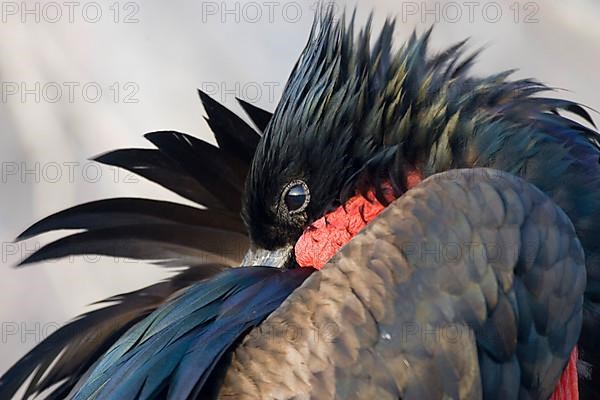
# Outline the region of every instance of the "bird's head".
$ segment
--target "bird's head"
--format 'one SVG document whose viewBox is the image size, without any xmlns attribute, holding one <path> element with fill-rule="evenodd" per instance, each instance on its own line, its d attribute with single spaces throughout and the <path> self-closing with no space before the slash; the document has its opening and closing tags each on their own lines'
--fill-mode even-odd
<svg viewBox="0 0 600 400">
<path fill-rule="evenodd" d="M 508 80 L 511 71 L 482 78 L 473 78 L 468 73 L 477 53 L 465 54 L 464 41 L 433 56 L 428 55 L 427 47 L 431 30 L 419 36 L 415 34 L 397 50 L 392 47 L 394 21 L 386 21 L 377 39 L 371 44 L 370 21 L 355 39 L 352 20 L 346 27 L 344 16 L 336 23 L 331 14 L 316 19 L 308 43 L 293 70 L 277 107 L 256 150 L 246 184 L 242 212 L 252 243 L 245 265 L 300 266 L 321 267 L 347 242 L 388 204 L 427 176 L 456 168 L 487 166 L 486 161 L 491 159 L 505 132 L 525 130 L 555 102 L 537 102 L 528 97 L 549 88 L 532 80 Z M 505 166 L 506 170 L 518 170 L 518 164 Z"/>
<path fill-rule="evenodd" d="M 368 51 L 368 26 L 355 43 L 352 30 L 325 18 L 314 27 L 308 44 L 295 67 L 285 89 L 281 100 L 257 148 L 246 184 L 243 213 L 253 246 L 244 261 L 244 265 L 303 266 L 322 267 L 333 255 L 393 199 L 419 180 L 418 174 L 397 158 L 398 146 L 388 146 L 384 141 L 386 97 L 385 92 L 390 89 L 390 78 L 400 73 L 398 65 L 392 65 L 391 45 L 392 23 L 386 24 L 375 48 Z M 398 176 L 390 176 L 390 166 L 394 162 Z"/>
</svg>

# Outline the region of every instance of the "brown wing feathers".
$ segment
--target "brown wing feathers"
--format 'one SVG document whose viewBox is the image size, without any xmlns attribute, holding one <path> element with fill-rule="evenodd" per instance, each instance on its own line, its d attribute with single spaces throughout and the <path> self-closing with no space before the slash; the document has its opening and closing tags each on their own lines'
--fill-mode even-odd
<svg viewBox="0 0 600 400">
<path fill-rule="evenodd" d="M 221 392 L 221 398 L 260 399 L 310 398 L 397 399 L 455 398 L 468 399 L 548 398 L 552 391 L 579 336 L 586 276 L 583 251 L 570 220 L 553 202 L 534 186 L 508 174 L 476 169 L 432 176 L 395 201 L 344 247 L 330 263 L 310 277 L 236 349 Z M 297 327 L 292 337 L 287 327 Z"/>
</svg>

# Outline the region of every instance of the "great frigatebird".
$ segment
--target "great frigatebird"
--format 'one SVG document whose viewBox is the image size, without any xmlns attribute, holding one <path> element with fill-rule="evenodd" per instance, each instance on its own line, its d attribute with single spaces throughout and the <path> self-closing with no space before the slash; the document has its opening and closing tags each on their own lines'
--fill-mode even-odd
<svg viewBox="0 0 600 400">
<path fill-rule="evenodd" d="M 355 38 L 353 24 L 335 23 L 331 15 L 319 17 L 273 114 L 241 102 L 258 131 L 205 94 L 199 93 L 219 147 L 180 132 L 153 132 L 145 136 L 156 148 L 117 150 L 97 157 L 96 161 L 130 170 L 204 207 L 137 198 L 106 199 L 76 206 L 38 221 L 19 236 L 19 240 L 61 229 L 82 230 L 42 247 L 21 264 L 73 255 L 98 254 L 156 261 L 183 270 L 164 282 L 105 300 L 107 306 L 82 315 L 47 338 L 12 367 L 0 380 L 0 398 L 9 398 L 25 385 L 25 397 L 40 394 L 52 399 L 327 398 L 423 399 L 428 398 L 557 399 L 598 397 L 599 318 L 600 148 L 590 115 L 577 103 L 541 96 L 551 88 L 531 79 L 512 80 L 510 71 L 480 78 L 468 74 L 476 55 L 467 53 L 464 41 L 432 56 L 426 51 L 430 33 L 412 36 L 399 50 L 392 49 L 393 21 L 388 21 L 372 46 L 369 25 Z M 573 113 L 585 121 L 564 117 L 565 112 Z"/>
</svg>

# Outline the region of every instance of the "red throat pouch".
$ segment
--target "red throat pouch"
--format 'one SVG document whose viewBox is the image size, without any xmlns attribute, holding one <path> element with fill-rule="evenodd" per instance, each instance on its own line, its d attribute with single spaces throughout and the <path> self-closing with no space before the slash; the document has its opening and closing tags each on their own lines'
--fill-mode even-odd
<svg viewBox="0 0 600 400">
<path fill-rule="evenodd" d="M 373 188 L 364 196 L 358 194 L 352 197 L 343 205 L 311 224 L 295 244 L 295 254 L 298 265 L 302 267 L 312 267 L 320 270 L 336 253 L 386 207 L 376 199 Z M 418 184 L 422 180 L 419 171 L 413 170 L 407 174 L 407 185 L 409 189 Z M 390 185 L 383 187 L 384 196 L 388 202 L 394 201 L 395 197 Z"/>
</svg>

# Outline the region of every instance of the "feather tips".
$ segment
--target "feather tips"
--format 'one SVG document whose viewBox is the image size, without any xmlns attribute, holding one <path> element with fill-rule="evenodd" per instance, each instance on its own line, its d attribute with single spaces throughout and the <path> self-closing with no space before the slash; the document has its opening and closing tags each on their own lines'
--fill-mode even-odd
<svg viewBox="0 0 600 400">
<path fill-rule="evenodd" d="M 90 230 L 131 225 L 138 225 L 164 223 L 194 225 L 223 229 L 244 234 L 245 230 L 238 217 L 228 212 L 217 210 L 205 210 L 171 202 L 140 198 L 115 198 L 95 201 L 75 206 L 51 215 L 35 223 L 18 236 L 16 240 L 24 240 L 51 231 L 65 229 L 83 229 Z"/>
<path fill-rule="evenodd" d="M 246 113 L 250 118 L 254 124 L 259 130 L 262 134 L 265 131 L 269 122 L 272 117 L 272 113 L 271 113 L 256 106 L 237 97 L 236 99 Z"/>
<path fill-rule="evenodd" d="M 164 281 L 142 289 L 112 297 L 103 301 L 105 307 L 89 312 L 76 318 L 56 331 L 32 350 L 5 373 L 0 381 L 0 398 L 11 398 L 28 377 L 34 374 L 24 394 L 24 399 L 50 389 L 49 398 L 64 398 L 75 384 L 86 371 L 125 330 L 144 317 L 174 293 L 196 282 L 223 270 L 224 266 L 216 265 L 203 265 L 188 269 Z"/>
<path fill-rule="evenodd" d="M 113 297 L 105 301 L 106 307 L 84 314 L 57 331 L 33 349 L 0 378 L 0 398 L 9 398 L 31 377 L 25 393 L 25 398 L 52 389 L 47 398 L 64 398 L 92 364 L 129 328 L 179 291 L 222 270 L 226 266 L 207 262 L 214 261 L 224 262 L 228 265 L 238 263 L 249 242 L 239 214 L 241 191 L 259 135 L 232 113 L 206 96 L 202 96 L 210 119 L 221 147 L 216 147 L 188 135 L 176 132 L 155 132 L 145 136 L 158 147 L 154 149 L 122 149 L 102 154 L 94 159 L 98 162 L 123 168 L 156 183 L 209 209 L 201 209 L 164 201 L 135 198 L 118 198 L 95 201 L 70 208 L 38 221 L 18 236 L 17 240 L 24 240 L 50 231 L 81 229 L 85 231 L 66 236 L 43 247 L 21 263 L 25 264 L 72 255 L 97 254 L 159 261 L 170 266 L 193 266 L 166 281 L 134 292 Z"/>
</svg>

